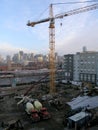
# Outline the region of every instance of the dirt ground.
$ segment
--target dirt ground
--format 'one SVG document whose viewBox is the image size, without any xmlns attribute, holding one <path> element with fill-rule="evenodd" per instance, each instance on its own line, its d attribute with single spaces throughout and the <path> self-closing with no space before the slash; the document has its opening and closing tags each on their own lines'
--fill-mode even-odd
<svg viewBox="0 0 98 130">
<path fill-rule="evenodd" d="M 68 87 L 65 88 L 65 86 L 61 88 L 64 88 L 60 90 L 59 91 L 59 92 L 61 96 L 60 98 L 62 99 L 63 107 L 59 109 L 56 107 L 49 104 L 48 101 L 46 101 L 42 102 L 43 106 L 47 108 L 49 113 L 51 114 L 51 119 L 45 120 L 40 121 L 36 123 L 32 123 L 31 119 L 28 117 L 23 108 L 24 107 L 18 106 L 17 105 L 17 101 L 15 100 L 13 95 L 11 96 L 12 95 L 8 96 L 5 96 L 3 101 L 0 101 L 0 124 L 3 120 L 6 123 L 10 121 L 11 120 L 16 120 L 20 119 L 24 127 L 24 130 L 64 130 L 68 129 L 66 128 L 65 127 L 62 122 L 63 122 L 63 118 L 65 114 L 65 112 L 66 114 L 69 108 L 66 104 L 66 102 L 71 100 L 71 99 L 79 94 L 79 90 Z M 33 92 L 32 91 L 33 98 L 39 98 L 40 101 L 40 98 L 38 94 L 36 94 L 38 90 L 38 88 L 36 92 L 34 92 L 35 90 L 35 88 Z M 35 96 L 38 95 L 38 97 Z M 93 129 L 96 130 L 98 129 Z"/>
<path fill-rule="evenodd" d="M 46 120 L 35 123 L 32 123 L 32 122 L 25 112 L 24 111 L 22 107 L 21 109 L 21 105 L 19 108 L 16 104 L 16 100 L 15 102 L 14 98 L 12 98 L 6 97 L 3 102 L 0 102 L 0 107 L 1 105 L 0 112 L 0 122 L 4 121 L 6 123 L 10 121 L 11 120 L 16 120 L 20 119 L 22 121 L 24 128 L 24 130 L 28 130 L 33 128 L 34 129 L 40 129 L 45 130 L 43 129 L 48 130 L 55 129 L 62 130 L 64 127 L 62 123 L 63 115 L 64 115 L 64 111 L 60 111 L 62 110 L 58 111 L 56 108 L 52 107 L 50 108 L 52 109 L 48 109 L 48 111 L 51 115 L 51 119 Z M 48 105 L 43 105 L 46 106 L 49 108 Z"/>
</svg>

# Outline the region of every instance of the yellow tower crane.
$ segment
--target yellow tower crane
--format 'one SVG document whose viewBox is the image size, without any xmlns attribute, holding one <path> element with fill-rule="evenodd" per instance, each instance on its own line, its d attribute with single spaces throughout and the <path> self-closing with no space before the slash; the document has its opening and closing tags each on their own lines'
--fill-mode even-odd
<svg viewBox="0 0 98 130">
<path fill-rule="evenodd" d="M 50 16 L 48 18 L 33 22 L 30 22 L 30 20 L 27 24 L 27 26 L 29 26 L 33 27 L 38 24 L 46 22 L 50 22 L 49 27 L 49 55 L 50 71 L 50 93 L 54 93 L 55 91 L 55 19 L 59 19 L 64 17 L 73 15 L 85 12 L 96 9 L 98 9 L 98 3 L 96 3 L 94 4 L 80 8 L 74 9 L 75 10 L 70 10 L 70 11 L 55 15 L 54 17 L 53 14 L 53 4 L 50 4 Z"/>
</svg>

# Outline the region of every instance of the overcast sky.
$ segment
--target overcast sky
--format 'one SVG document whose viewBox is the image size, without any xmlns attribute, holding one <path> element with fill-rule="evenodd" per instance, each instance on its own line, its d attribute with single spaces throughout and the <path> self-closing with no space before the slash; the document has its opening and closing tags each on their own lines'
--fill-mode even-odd
<svg viewBox="0 0 98 130">
<path fill-rule="evenodd" d="M 52 3 L 60 3 L 72 1 L 73 2 L 77 1 L 75 2 L 85 1 L 83 0 L 32 0 L 0 0 L 0 53 L 1 55 L 12 54 L 22 50 L 25 52 L 40 53 L 47 54 L 49 50 L 49 23 L 45 23 L 37 25 L 33 28 L 26 25 L 29 19 L 31 21 L 36 21 L 49 17 L 49 4 Z M 55 51 L 59 53 L 59 55 L 74 53 L 81 51 L 82 51 L 83 46 L 86 46 L 88 50 L 93 50 L 98 51 L 98 9 L 90 11 L 87 12 L 69 16 L 62 19 L 59 19 L 55 20 Z M 77 4 L 73 4 L 55 5 L 53 6 L 54 14 L 54 15 L 72 10 L 81 7 L 89 5 L 94 4 L 93 2 L 89 2 L 87 3 Z M 62 22 L 62 27 L 61 25 Z"/>
</svg>

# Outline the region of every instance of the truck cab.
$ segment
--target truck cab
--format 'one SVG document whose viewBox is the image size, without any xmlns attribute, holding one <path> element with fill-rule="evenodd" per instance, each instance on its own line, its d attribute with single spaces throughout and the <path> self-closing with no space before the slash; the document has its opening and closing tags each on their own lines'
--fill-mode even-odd
<svg viewBox="0 0 98 130">
<path fill-rule="evenodd" d="M 40 118 L 44 120 L 47 119 L 51 118 L 51 117 L 48 111 L 47 112 L 47 108 L 44 107 L 40 109 L 39 114 Z"/>
<path fill-rule="evenodd" d="M 32 110 L 30 114 L 30 116 L 32 120 L 32 122 L 36 122 L 40 121 L 40 116 L 39 116 L 37 111 L 36 110 Z"/>
</svg>

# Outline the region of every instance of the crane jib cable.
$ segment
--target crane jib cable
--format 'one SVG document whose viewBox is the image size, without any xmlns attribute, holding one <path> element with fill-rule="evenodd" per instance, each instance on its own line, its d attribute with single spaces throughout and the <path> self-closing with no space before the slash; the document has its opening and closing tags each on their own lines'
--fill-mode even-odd
<svg viewBox="0 0 98 130">
<path fill-rule="evenodd" d="M 98 8 L 98 3 L 94 4 L 88 6 L 85 6 L 81 8 L 74 9 L 67 12 L 65 12 L 61 14 L 57 14 L 55 17 L 55 19 L 62 18 L 66 16 L 74 15 L 80 13 L 82 13 L 88 11 L 93 10 Z"/>
<path fill-rule="evenodd" d="M 52 5 L 56 5 L 65 4 L 78 4 L 89 3 L 94 2 L 98 2 L 98 0 L 92 0 L 90 1 L 85 1 L 75 2 L 69 1 L 71 2 L 59 3 L 52 3 Z"/>
</svg>

